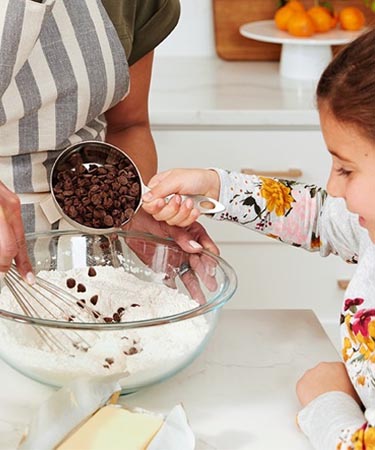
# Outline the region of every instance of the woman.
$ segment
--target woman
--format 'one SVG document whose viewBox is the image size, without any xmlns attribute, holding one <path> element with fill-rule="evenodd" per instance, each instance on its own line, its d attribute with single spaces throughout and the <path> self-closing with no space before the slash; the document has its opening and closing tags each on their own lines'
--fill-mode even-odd
<svg viewBox="0 0 375 450">
<path fill-rule="evenodd" d="M 71 144 L 85 140 L 106 140 L 126 150 L 139 167 L 146 182 L 155 173 L 157 164 L 155 146 L 151 135 L 148 114 L 148 98 L 154 49 L 171 31 L 177 23 L 179 15 L 179 0 L 51 0 L 0 0 L 0 67 L 0 275 L 5 276 L 13 257 L 22 276 L 32 282 L 33 276 L 25 245 L 24 233 L 60 227 L 58 223 L 49 223 L 39 204 L 49 191 L 49 175 L 53 162 L 62 150 Z"/>
</svg>

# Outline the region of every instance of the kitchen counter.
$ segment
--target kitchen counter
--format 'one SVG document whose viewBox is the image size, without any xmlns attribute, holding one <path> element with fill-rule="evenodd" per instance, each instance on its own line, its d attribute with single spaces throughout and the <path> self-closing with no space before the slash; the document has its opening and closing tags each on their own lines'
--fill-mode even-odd
<svg viewBox="0 0 375 450">
<path fill-rule="evenodd" d="M 223 310 L 217 329 L 207 348 L 193 364 L 171 379 L 132 395 L 121 398 L 121 402 L 127 405 L 165 412 L 182 401 L 197 439 L 197 450 L 268 450 L 274 448 L 287 448 L 291 450 L 309 450 L 311 446 L 296 426 L 295 417 L 299 407 L 295 392 L 295 384 L 304 371 L 322 360 L 337 360 L 339 356 L 311 310 L 235 310 Z M 52 389 L 24 377 L 3 363 L 0 363 L 0 450 L 14 450 L 22 430 L 29 421 L 35 408 L 50 395 Z"/>
<path fill-rule="evenodd" d="M 315 105 L 315 83 L 310 81 L 282 79 L 279 74 L 279 64 L 275 62 L 240 62 L 226 61 L 213 57 L 156 57 L 155 60 L 150 99 L 150 112 L 151 122 L 154 129 L 175 126 L 181 128 L 198 127 L 242 129 L 261 128 L 267 128 L 314 129 L 319 129 L 319 120 Z"/>
</svg>

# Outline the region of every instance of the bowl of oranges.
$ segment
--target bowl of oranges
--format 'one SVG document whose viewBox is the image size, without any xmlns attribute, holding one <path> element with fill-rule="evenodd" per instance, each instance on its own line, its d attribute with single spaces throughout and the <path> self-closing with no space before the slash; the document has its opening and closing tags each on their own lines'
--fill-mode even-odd
<svg viewBox="0 0 375 450">
<path fill-rule="evenodd" d="M 358 36 L 366 27 L 366 17 L 361 8 L 349 4 L 339 10 L 334 10 L 332 6 L 328 7 L 316 2 L 308 7 L 300 0 L 289 0 L 276 10 L 273 19 L 253 22 L 245 24 L 240 27 L 240 33 L 247 38 L 265 42 L 282 44 L 280 63 L 280 73 L 283 77 L 295 79 L 310 80 L 316 81 L 332 58 L 332 46 L 347 44 Z"/>
</svg>

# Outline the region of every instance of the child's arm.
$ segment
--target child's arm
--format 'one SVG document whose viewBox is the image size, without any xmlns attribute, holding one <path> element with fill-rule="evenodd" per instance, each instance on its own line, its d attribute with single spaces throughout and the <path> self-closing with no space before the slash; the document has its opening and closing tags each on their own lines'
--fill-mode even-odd
<svg viewBox="0 0 375 450">
<path fill-rule="evenodd" d="M 182 202 L 178 195 L 167 204 L 162 198 L 170 194 L 200 194 L 209 196 L 218 200 L 226 206 L 226 211 L 214 216 L 214 220 L 226 220 L 245 226 L 250 229 L 277 239 L 283 242 L 312 251 L 319 251 L 324 257 L 331 253 L 339 254 L 345 261 L 356 262 L 359 236 L 358 219 L 347 211 L 343 201 L 327 197 L 326 191 L 316 186 L 289 180 L 284 180 L 246 175 L 234 172 L 229 172 L 219 169 L 212 170 L 194 169 L 175 169 L 157 175 L 149 182 L 152 189 L 150 195 L 145 195 L 143 208 L 157 220 L 166 221 L 171 225 L 187 226 L 199 217 L 199 211 L 194 209 L 191 201 Z"/>
<path fill-rule="evenodd" d="M 352 397 L 345 393 L 338 391 L 332 391 L 316 398 L 298 413 L 297 422 L 300 428 L 310 441 L 314 449 L 319 450 L 357 450 L 374 449 L 375 445 L 368 445 L 373 442 L 373 433 L 374 429 L 366 420 L 365 416 L 357 402 Z"/>
<path fill-rule="evenodd" d="M 350 380 L 344 364 L 340 362 L 324 362 L 307 371 L 297 383 L 297 395 L 303 408 L 297 418 L 297 423 L 316 449 L 335 449 L 347 450 L 352 449 L 352 438 L 356 437 L 356 449 L 364 449 L 364 437 L 363 432 L 369 428 L 361 408 L 361 402 Z"/>
<path fill-rule="evenodd" d="M 28 58 L 35 45 L 40 33 L 45 16 L 51 9 L 55 0 L 46 0 L 43 4 L 30 0 L 0 0 L 0 70 L 1 74 L 0 79 L 0 99 L 11 82 L 11 81 L 17 74 Z"/>
</svg>

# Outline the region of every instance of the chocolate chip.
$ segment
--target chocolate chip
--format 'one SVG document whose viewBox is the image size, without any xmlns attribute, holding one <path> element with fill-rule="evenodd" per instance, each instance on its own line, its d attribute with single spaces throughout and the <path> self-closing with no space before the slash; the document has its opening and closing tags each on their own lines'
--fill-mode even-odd
<svg viewBox="0 0 375 450">
<path fill-rule="evenodd" d="M 77 286 L 77 292 L 86 292 L 86 287 L 81 283 L 80 282 Z"/>
<path fill-rule="evenodd" d="M 140 305 L 136 303 L 134 303 L 130 305 L 132 306 L 130 307 L 140 307 Z"/>
<path fill-rule="evenodd" d="M 106 357 L 108 358 L 105 358 L 105 361 L 110 365 L 114 364 L 114 359 L 110 357 Z"/>
<path fill-rule="evenodd" d="M 128 356 L 130 356 L 138 353 L 138 350 L 134 347 L 130 347 L 128 351 L 124 351 L 124 354 Z"/>
<path fill-rule="evenodd" d="M 95 269 L 93 268 L 95 267 L 90 267 L 88 271 L 88 275 L 89 277 L 93 277 L 97 275 L 97 273 Z"/>
<path fill-rule="evenodd" d="M 95 318 L 99 318 L 100 317 L 100 313 L 99 312 L 94 310 L 92 313 Z"/>
<path fill-rule="evenodd" d="M 81 308 L 83 309 L 85 307 L 85 303 L 86 303 L 84 299 L 79 299 L 81 300 L 77 301 L 77 305 Z"/>
<path fill-rule="evenodd" d="M 117 311 L 118 314 L 122 315 L 122 314 L 125 310 L 125 308 L 123 307 L 119 307 Z"/>
<path fill-rule="evenodd" d="M 119 314 L 118 313 L 114 313 L 113 316 L 113 321 L 118 322 L 122 321 L 121 320 L 121 318 Z"/>
<path fill-rule="evenodd" d="M 103 319 L 106 323 L 110 323 L 113 322 L 113 318 L 111 317 L 104 317 Z"/>
<path fill-rule="evenodd" d="M 70 289 L 75 287 L 76 283 L 76 280 L 72 278 L 70 278 L 66 280 L 66 284 L 69 289 L 70 287 Z"/>
<path fill-rule="evenodd" d="M 94 295 L 90 298 L 90 302 L 94 305 L 96 305 L 98 301 L 98 295 Z"/>
</svg>

